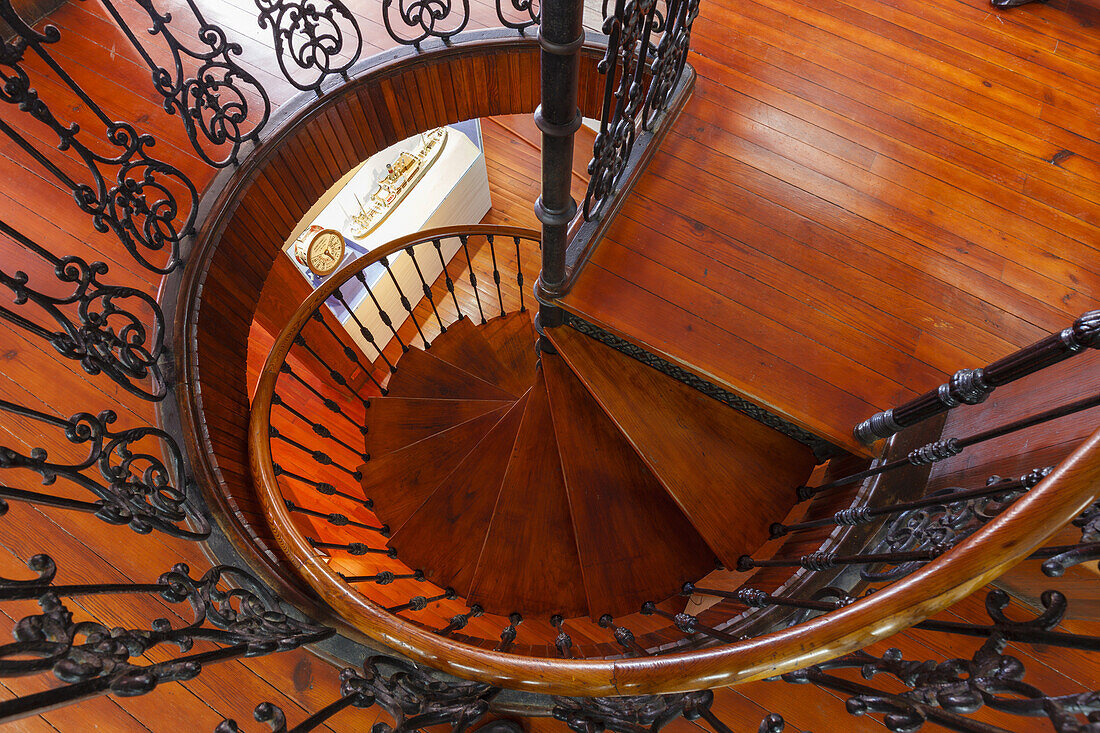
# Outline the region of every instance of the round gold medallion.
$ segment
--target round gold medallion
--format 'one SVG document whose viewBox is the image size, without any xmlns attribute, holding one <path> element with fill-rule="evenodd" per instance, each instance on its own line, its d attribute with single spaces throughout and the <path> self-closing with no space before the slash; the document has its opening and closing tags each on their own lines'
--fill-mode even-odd
<svg viewBox="0 0 1100 733">
<path fill-rule="evenodd" d="M 331 229 L 323 229 L 311 239 L 305 254 L 305 263 L 313 273 L 322 277 L 331 274 L 339 265 L 344 258 L 345 250 L 345 241 L 343 235 L 338 231 Z"/>
</svg>

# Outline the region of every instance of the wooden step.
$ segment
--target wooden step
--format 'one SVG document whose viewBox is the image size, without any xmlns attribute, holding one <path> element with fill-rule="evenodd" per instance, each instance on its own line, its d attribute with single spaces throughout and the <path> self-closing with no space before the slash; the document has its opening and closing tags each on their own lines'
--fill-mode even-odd
<svg viewBox="0 0 1100 733">
<path fill-rule="evenodd" d="M 361 484 L 366 497 L 375 501 L 375 514 L 394 531 L 402 526 L 454 467 L 470 452 L 504 415 L 508 408 L 503 406 L 400 449 L 369 460 L 358 469 L 362 472 Z"/>
<path fill-rule="evenodd" d="M 451 468 L 424 502 L 391 537 L 389 545 L 397 549 L 399 557 L 409 566 L 423 570 L 427 578 L 441 587 L 452 587 L 462 596 L 468 595 L 508 463 L 502 457 L 511 454 L 527 403 L 526 395 L 503 414 L 495 425 L 461 462 L 445 461 L 440 458 L 428 459 Z"/>
<path fill-rule="evenodd" d="M 399 360 L 396 373 L 392 374 L 386 386 L 391 396 L 470 400 L 474 399 L 495 400 L 514 400 L 515 396 L 484 380 L 420 349 L 412 348 Z"/>
<path fill-rule="evenodd" d="M 536 356 L 534 348 L 537 335 L 532 324 L 533 313 L 529 310 L 522 312 L 516 312 L 503 317 L 492 318 L 478 330 L 492 346 L 499 360 L 513 373 L 529 375 L 528 384 L 533 383 L 536 363 Z"/>
<path fill-rule="evenodd" d="M 528 372 L 515 371 L 506 366 L 496 354 L 494 349 L 470 318 L 463 318 L 448 327 L 448 332 L 436 338 L 432 344 L 431 353 L 435 357 L 448 362 L 493 384 L 517 397 L 525 392 L 532 385 L 532 375 Z"/>
<path fill-rule="evenodd" d="M 365 437 L 366 452 L 374 459 L 489 412 L 509 406 L 512 402 L 495 400 L 454 400 L 396 397 L 388 396 L 371 399 L 366 414 L 367 433 Z"/>
<path fill-rule="evenodd" d="M 684 582 L 696 581 L 714 569 L 714 552 L 708 547 L 617 427 L 598 405 L 559 355 L 543 354 L 542 363 L 561 460 L 590 612 L 594 619 L 607 612 L 616 617 L 637 612 L 646 600 L 660 601 L 679 592 Z"/>
<path fill-rule="evenodd" d="M 559 613 L 566 618 L 584 615 L 588 608 L 563 474 L 553 427 L 548 396 L 541 372 L 537 372 L 517 439 L 513 448 L 469 597 L 470 603 L 479 603 L 488 611 L 505 615 L 513 611 L 544 615 Z"/>
<path fill-rule="evenodd" d="M 619 428 L 702 537 L 727 567 L 735 567 L 739 555 L 752 552 L 767 540 L 769 523 L 781 520 L 796 502 L 796 488 L 809 476 L 815 464 L 810 449 L 712 398 L 566 326 L 550 330 L 549 336 L 566 362 Z"/>
</svg>

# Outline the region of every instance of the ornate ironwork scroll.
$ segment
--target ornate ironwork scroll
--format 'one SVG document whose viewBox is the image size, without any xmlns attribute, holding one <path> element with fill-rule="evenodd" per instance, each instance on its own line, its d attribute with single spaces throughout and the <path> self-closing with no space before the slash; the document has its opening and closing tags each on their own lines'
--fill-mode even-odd
<svg viewBox="0 0 1100 733">
<path fill-rule="evenodd" d="M 606 77 L 600 128 L 593 145 L 593 155 L 588 167 L 590 178 L 582 209 L 585 220 L 597 219 L 619 188 L 640 130 L 652 131 L 668 107 L 686 66 L 692 25 L 698 14 L 699 0 L 669 0 L 662 9 L 657 0 L 616 0 L 613 11 L 609 13 L 605 3 L 603 32 L 608 36 L 608 48 L 597 69 Z"/>
<path fill-rule="evenodd" d="M 652 79 L 646 96 L 643 114 L 643 126 L 648 130 L 654 129 L 659 118 L 667 110 L 672 94 L 680 80 L 687 62 L 692 25 L 699 12 L 699 0 L 670 0 L 667 7 L 667 16 L 661 29 L 662 35 L 653 53 L 655 57 L 651 67 Z"/>
<path fill-rule="evenodd" d="M 11 721 L 47 709 L 106 694 L 129 696 L 146 694 L 165 682 L 193 679 L 200 674 L 205 664 L 241 657 L 262 655 L 293 649 L 328 638 L 335 630 L 287 616 L 280 609 L 278 600 L 247 572 L 228 566 L 216 566 L 197 579 L 191 577 L 189 567 L 179 563 L 153 583 L 54 585 L 56 566 L 47 555 L 36 555 L 28 564 L 39 576 L 31 581 L 0 580 L 0 601 L 36 599 L 43 613 L 19 619 L 14 628 L 15 641 L 0 648 L 0 676 L 15 676 L 51 671 L 64 686 L 0 702 L 0 722 Z M 126 595 L 143 594 L 173 604 L 187 603 L 191 609 L 189 622 L 177 628 L 164 618 L 151 621 L 149 630 L 109 626 L 96 620 L 77 620 L 65 603 L 68 598 L 91 595 Z M 139 663 L 150 650 L 174 647 L 189 653 L 196 641 L 206 642 L 204 650 L 159 662 Z"/>
<path fill-rule="evenodd" d="M 541 17 L 541 2 L 537 0 L 496 0 L 495 6 L 498 20 L 505 27 L 512 28 L 522 32 L 527 28 L 539 25 Z M 505 3 L 509 6 L 506 13 Z M 520 19 L 514 18 L 517 13 Z"/>
<path fill-rule="evenodd" d="M 130 393 L 151 401 L 161 401 L 168 392 L 157 361 L 164 355 L 164 318 L 158 303 L 147 294 L 134 288 L 104 284 L 100 279 L 108 273 L 107 264 L 98 261 L 90 263 L 73 255 L 58 257 L 1 221 L 0 230 L 52 270 L 57 283 L 66 288 L 60 295 L 46 292 L 59 290 L 48 283 L 31 282 L 30 276 L 22 270 L 5 271 L 0 263 L 0 284 L 10 290 L 16 306 L 35 305 L 33 314 L 24 308 L 14 309 L 0 306 L 0 318 L 49 343 L 61 356 L 78 361 L 88 375 L 104 374 Z"/>
<path fill-rule="evenodd" d="M 171 14 L 158 12 L 151 0 L 135 0 L 153 22 L 147 34 L 161 37 L 171 55 L 171 69 L 159 63 L 118 12 L 113 0 L 105 0 L 104 4 L 151 70 L 154 89 L 163 97 L 165 111 L 179 116 L 193 148 L 204 161 L 215 168 L 238 164 L 241 145 L 247 141 L 258 142 L 260 132 L 270 117 L 271 104 L 266 92 L 257 79 L 235 60 L 242 52 L 241 44 L 230 42 L 222 28 L 207 21 L 193 0 L 185 1 L 198 26 L 197 39 L 205 48 L 193 48 L 173 31 Z"/>
<path fill-rule="evenodd" d="M 464 30 L 470 19 L 470 0 L 395 0 L 382 0 L 382 14 L 385 27 L 391 38 L 398 43 L 404 45 L 412 45 L 418 49 L 423 41 L 434 37 L 445 41 Z M 512 0 L 513 4 L 520 9 L 531 0 Z M 498 16 L 501 13 L 498 0 Z"/>
<path fill-rule="evenodd" d="M 1034 470 L 1014 481 L 996 476 L 988 478 L 987 486 L 1005 485 L 1007 491 L 968 499 L 963 501 L 952 501 L 952 496 L 962 489 L 946 489 L 932 495 L 942 497 L 942 503 L 903 512 L 893 519 L 881 541 L 871 550 L 871 554 L 884 554 L 914 552 L 937 548 L 941 551 L 953 547 L 979 529 L 1009 506 L 1024 492 L 1032 488 L 1051 471 L 1051 467 Z M 872 582 L 888 582 L 904 577 L 923 565 L 923 561 L 901 563 L 885 569 L 866 568 L 860 572 L 863 579 Z"/>
<path fill-rule="evenodd" d="M 49 494 L 27 491 L 0 484 L 0 499 L 23 501 L 88 512 L 111 524 L 125 524 L 138 533 L 148 533 L 154 529 L 176 537 L 195 540 L 207 538 L 211 527 L 199 508 L 197 487 L 185 476 L 180 446 L 170 435 L 158 428 L 140 427 L 115 431 L 110 427 L 118 419 L 114 411 L 106 410 L 96 415 L 80 411 L 67 420 L 15 403 L 0 399 L 0 413 L 30 421 L 31 429 L 28 433 L 59 447 L 50 449 L 63 452 L 67 443 L 76 451 L 87 451 L 83 458 L 70 460 L 52 460 L 46 448 L 34 447 L 27 452 L 0 445 L 0 469 L 24 469 L 40 474 L 43 485 L 53 485 L 59 477 L 94 494 L 95 501 L 83 502 Z M 92 468 L 98 469 L 99 479 L 89 474 Z M 54 430 L 57 436 L 51 439 L 48 432 Z"/>
<path fill-rule="evenodd" d="M 481 719 L 489 710 L 491 701 L 502 690 L 482 683 L 440 679 L 404 660 L 386 656 L 372 656 L 365 660 L 362 673 L 347 667 L 340 673 L 341 697 L 293 729 L 304 733 L 322 724 L 340 710 L 350 706 L 365 708 L 377 704 L 393 718 L 395 725 L 379 722 L 372 727 L 373 733 L 408 733 L 430 726 L 448 724 L 454 733 L 461 733 Z M 261 722 L 267 722 L 276 733 L 287 731 L 284 711 L 266 701 L 255 709 L 254 717 Z M 219 725 L 215 733 L 238 733 L 239 729 L 235 721 L 228 720 Z"/>
<path fill-rule="evenodd" d="M 576 733 L 592 733 L 596 731 L 609 730 L 618 733 L 655 733 L 672 721 L 682 716 L 690 720 L 704 718 L 718 731 L 729 730 L 710 713 L 714 693 L 708 690 L 678 694 L 584 698 L 554 697 L 553 717 L 563 722 Z"/>
<path fill-rule="evenodd" d="M 1056 646 L 1087 650 L 1100 650 L 1100 638 L 1053 631 L 1066 613 L 1066 598 L 1061 594 L 1050 590 L 1042 594 L 1043 611 L 1030 621 L 1013 621 L 1003 613 L 1009 602 L 1008 594 L 995 589 L 986 596 L 986 610 L 993 623 L 989 626 L 943 622 L 923 622 L 920 629 L 986 638 L 971 659 L 926 660 L 918 661 L 905 660 L 899 649 L 891 649 L 880 656 L 861 651 L 781 676 L 787 682 L 814 684 L 850 694 L 846 707 L 851 714 L 885 713 L 883 721 L 891 731 L 916 731 L 929 721 L 953 730 L 1000 731 L 1004 729 L 982 723 L 982 728 L 966 716 L 986 706 L 1004 713 L 1029 718 L 1046 718 L 1059 733 L 1094 731 L 1100 712 L 1100 691 L 1053 696 L 1024 681 L 1026 670 L 1020 659 L 1004 652 L 1009 642 Z M 890 692 L 827 672 L 848 668 L 857 669 L 866 681 L 883 674 L 894 678 L 908 688 L 901 692 Z"/>
<path fill-rule="evenodd" d="M 347 79 L 347 72 L 361 56 L 363 37 L 357 21 L 346 5 L 339 0 L 255 0 L 259 13 L 258 22 L 261 29 L 270 28 L 274 43 L 277 62 L 285 78 L 296 88 L 321 95 L 321 86 L 332 74 Z"/>
<path fill-rule="evenodd" d="M 606 76 L 600 129 L 594 141 L 593 156 L 588 167 L 590 178 L 582 209 L 585 219 L 595 219 L 613 196 L 621 180 L 638 132 L 637 121 L 646 99 L 646 68 L 651 36 L 658 7 L 658 0 L 616 0 L 614 11 L 604 20 L 603 31 L 608 37 L 608 48 L 597 69 Z"/>
<path fill-rule="evenodd" d="M 132 124 L 112 120 L 50 54 L 47 47 L 61 39 L 57 27 L 48 25 L 40 32 L 33 29 L 17 14 L 9 0 L 0 0 L 0 18 L 14 30 L 15 37 L 0 47 L 0 100 L 18 107 L 57 136 L 59 151 L 72 151 L 88 170 L 90 182 L 75 179 L 11 125 L 0 120 L 0 129 L 64 186 L 70 189 L 79 208 L 90 215 L 97 231 L 112 232 L 142 266 L 156 273 L 167 274 L 180 266 L 180 241 L 193 232 L 198 194 L 194 183 L 177 168 L 152 156 L 148 150 L 156 143 L 152 135 L 139 133 Z M 61 80 L 104 125 L 110 152 L 102 153 L 91 150 L 78 124 L 62 124 L 32 86 L 31 76 L 22 63 L 28 47 L 38 55 Z M 104 172 L 113 171 L 114 180 L 109 182 Z M 164 252 L 164 256 L 150 259 L 152 253 Z"/>
</svg>

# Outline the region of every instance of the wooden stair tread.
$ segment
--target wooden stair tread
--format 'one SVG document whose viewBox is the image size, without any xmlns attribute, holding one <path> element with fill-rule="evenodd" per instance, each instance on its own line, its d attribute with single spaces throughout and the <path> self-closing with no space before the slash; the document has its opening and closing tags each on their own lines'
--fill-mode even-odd
<svg viewBox="0 0 1100 733">
<path fill-rule="evenodd" d="M 390 396 L 454 399 L 514 400 L 515 396 L 488 382 L 420 349 L 412 348 L 400 359 L 396 373 L 392 374 L 386 386 Z"/>
<path fill-rule="evenodd" d="M 447 475 L 457 462 L 465 457 L 507 412 L 509 406 L 505 405 L 453 427 L 367 462 L 360 467 L 362 474 L 361 484 L 366 497 L 375 501 L 375 514 L 392 529 L 400 528 Z"/>
<path fill-rule="evenodd" d="M 508 463 L 501 459 L 512 451 L 527 403 L 526 395 L 507 410 L 462 461 L 457 463 L 431 459 L 452 468 L 420 506 L 392 536 L 389 543 L 408 566 L 423 570 L 427 579 L 442 587 L 453 587 L 460 595 L 468 596 Z"/>
<path fill-rule="evenodd" d="M 528 375 L 528 385 L 533 383 L 536 364 L 535 344 L 536 334 L 531 320 L 532 316 L 531 311 L 523 311 L 491 319 L 478 329 L 481 334 L 492 346 L 499 360 L 513 373 Z"/>
<path fill-rule="evenodd" d="M 512 402 L 496 400 L 456 400 L 398 397 L 373 397 L 366 412 L 366 423 L 368 431 L 364 439 L 367 454 L 374 459 L 489 412 L 507 407 Z"/>
<path fill-rule="evenodd" d="M 547 332 L 561 355 L 630 442 L 705 541 L 727 567 L 735 567 L 739 555 L 751 553 L 767 540 L 769 523 L 781 520 L 796 502 L 796 487 L 805 481 L 815 465 L 810 449 L 712 398 L 570 328 L 564 326 Z"/>
<path fill-rule="evenodd" d="M 509 368 L 498 357 L 493 347 L 470 318 L 463 318 L 448 327 L 448 332 L 436 338 L 432 344 L 431 355 L 450 363 L 495 385 L 517 397 L 525 392 L 531 385 L 531 374 L 527 372 L 519 372 Z"/>
<path fill-rule="evenodd" d="M 524 614 L 562 614 L 566 619 L 587 613 L 587 603 L 581 576 L 581 568 L 552 420 L 547 392 L 541 373 L 536 372 L 536 381 L 529 394 L 525 413 L 512 451 L 469 597 L 470 602 L 480 604 L 488 611 L 504 615 L 519 610 Z"/>
<path fill-rule="evenodd" d="M 677 593 L 685 582 L 698 580 L 714 568 L 714 554 L 688 521 L 610 418 L 606 415 L 560 356 L 544 353 L 542 363 L 581 564 L 590 613 L 594 619 L 607 612 L 616 617 L 637 612 L 646 600 L 659 601 Z"/>
</svg>

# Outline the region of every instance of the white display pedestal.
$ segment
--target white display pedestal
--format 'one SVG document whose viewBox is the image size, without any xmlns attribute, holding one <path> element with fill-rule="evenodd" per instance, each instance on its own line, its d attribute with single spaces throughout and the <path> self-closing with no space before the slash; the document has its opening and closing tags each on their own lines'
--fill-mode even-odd
<svg viewBox="0 0 1100 733">
<path fill-rule="evenodd" d="M 305 279 L 316 289 L 323 281 L 293 259 L 293 243 L 298 234 L 314 224 L 343 232 L 349 248 L 341 267 L 366 253 L 403 236 L 427 229 L 479 223 L 489 211 L 491 204 L 484 154 L 463 132 L 449 127 L 445 144 L 434 163 L 374 231 L 360 239 L 351 238 L 348 227 L 348 214 L 360 211 L 357 197 L 365 202 L 375 188 L 375 182 L 401 151 L 415 149 L 419 141 L 419 135 L 401 142 L 373 156 L 338 182 L 300 223 L 285 250 Z M 394 329 L 401 327 L 409 315 L 400 302 L 400 293 L 385 268 L 378 263 L 365 271 L 364 275 L 376 299 L 392 320 Z M 385 345 L 394 335 L 380 320 L 373 302 L 358 280 L 354 278 L 340 290 L 359 319 L 381 345 Z M 413 308 L 423 296 L 423 288 L 410 257 L 402 252 L 389 258 L 390 269 Z M 373 361 L 379 353 L 363 338 L 355 321 L 333 297 L 327 303 L 367 357 Z M 417 262 L 426 281 L 430 286 L 442 272 L 442 267 L 432 245 L 421 245 L 417 251 Z M 443 240 L 443 257 L 448 262 L 461 247 L 458 238 Z"/>
</svg>

